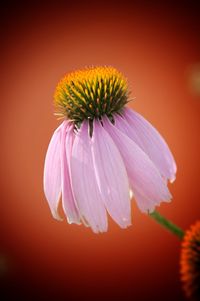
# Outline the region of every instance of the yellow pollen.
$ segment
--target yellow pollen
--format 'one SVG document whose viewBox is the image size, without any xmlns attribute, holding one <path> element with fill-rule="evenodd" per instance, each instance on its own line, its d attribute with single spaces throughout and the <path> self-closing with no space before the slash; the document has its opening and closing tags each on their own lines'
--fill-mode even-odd
<svg viewBox="0 0 200 301">
<path fill-rule="evenodd" d="M 86 119 L 102 118 L 100 117 L 106 114 L 109 118 L 114 112 L 119 112 L 128 101 L 128 86 L 126 78 L 116 69 L 109 66 L 103 67 L 92 67 L 72 72 L 64 76 L 64 77 L 57 85 L 54 97 L 55 105 L 59 115 L 77 122 L 80 122 Z"/>
</svg>

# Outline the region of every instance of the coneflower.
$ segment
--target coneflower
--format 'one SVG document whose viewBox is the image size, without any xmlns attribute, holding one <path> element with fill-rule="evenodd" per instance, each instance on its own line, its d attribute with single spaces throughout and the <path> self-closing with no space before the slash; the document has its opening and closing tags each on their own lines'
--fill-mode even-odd
<svg viewBox="0 0 200 301">
<path fill-rule="evenodd" d="M 55 218 L 60 219 L 58 212 L 58 204 L 62 193 L 62 206 L 69 223 L 83 223 L 89 225 L 95 233 L 107 231 L 107 211 L 120 227 L 125 228 L 131 224 L 130 190 L 133 194 L 136 202 L 142 212 L 153 212 L 155 207 L 163 201 L 170 202 L 171 195 L 167 187 L 167 181 L 174 181 L 176 172 L 176 165 L 173 157 L 165 141 L 153 126 L 138 113 L 126 107 L 127 103 L 130 101 L 127 80 L 119 71 L 112 67 L 93 67 L 70 73 L 61 80 L 56 89 L 55 96 L 56 114 L 65 119 L 54 133 L 49 145 L 45 161 L 44 174 L 44 191 L 52 213 Z"/>
<path fill-rule="evenodd" d="M 161 215 L 156 211 L 155 211 L 149 215 L 154 219 L 161 225 L 173 234 L 177 235 L 182 242 L 181 246 L 180 267 L 180 272 L 181 280 L 185 294 L 191 301 L 200 301 L 200 221 L 197 221 L 196 224 L 192 225 L 188 231 L 184 231 L 176 225 Z"/>
<path fill-rule="evenodd" d="M 200 300 L 200 220 L 193 225 L 191 227 L 189 230 L 187 230 L 182 243 L 181 258 L 180 264 L 181 266 L 181 279 L 183 283 L 183 287 L 187 297 L 188 297 L 193 300 Z"/>
</svg>

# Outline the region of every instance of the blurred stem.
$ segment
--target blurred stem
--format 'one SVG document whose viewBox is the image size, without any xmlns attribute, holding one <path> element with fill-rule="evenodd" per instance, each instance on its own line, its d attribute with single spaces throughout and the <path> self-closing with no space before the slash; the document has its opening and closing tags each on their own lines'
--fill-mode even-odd
<svg viewBox="0 0 200 301">
<path fill-rule="evenodd" d="M 174 224 L 170 221 L 168 220 L 159 213 L 157 211 L 153 211 L 155 212 L 148 214 L 161 225 L 169 231 L 174 234 L 178 236 L 180 238 L 178 239 L 183 239 L 184 235 L 184 231 L 180 228 Z"/>
</svg>

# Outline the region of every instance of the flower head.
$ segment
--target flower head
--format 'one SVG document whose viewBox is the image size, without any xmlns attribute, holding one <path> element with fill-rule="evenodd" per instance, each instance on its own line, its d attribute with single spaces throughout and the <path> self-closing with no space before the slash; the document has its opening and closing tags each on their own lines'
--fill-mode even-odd
<svg viewBox="0 0 200 301">
<path fill-rule="evenodd" d="M 127 82 L 123 75 L 113 67 L 92 67 L 70 73 L 63 78 L 57 86 L 56 91 L 54 96 L 58 114 L 76 122 L 81 122 L 86 119 L 90 119 L 99 118 L 104 115 L 110 116 L 114 113 L 119 111 L 127 102 Z"/>
<path fill-rule="evenodd" d="M 83 223 L 90 226 L 94 232 L 103 232 L 107 230 L 107 212 L 123 229 L 131 224 L 130 191 L 132 192 L 139 208 L 144 212 L 151 212 L 163 201 L 170 201 L 171 195 L 167 187 L 167 180 L 174 181 L 176 172 L 176 165 L 172 155 L 166 143 L 154 127 L 139 114 L 126 107 L 129 95 L 127 81 L 121 73 L 112 67 L 93 67 L 70 73 L 61 80 L 56 89 L 55 96 L 55 103 L 58 114 L 64 117 L 64 121 L 54 133 L 49 145 L 45 161 L 44 176 L 44 191 L 54 218 L 60 219 L 57 208 L 62 193 L 62 204 L 69 223 Z"/>
<path fill-rule="evenodd" d="M 187 296 L 193 300 L 200 300 L 200 221 L 199 221 L 195 223 L 197 224 L 192 225 L 190 229 L 186 232 L 182 245 L 181 260 L 180 265 L 181 263 L 181 279 L 183 283 L 183 287 L 185 292 Z"/>
</svg>

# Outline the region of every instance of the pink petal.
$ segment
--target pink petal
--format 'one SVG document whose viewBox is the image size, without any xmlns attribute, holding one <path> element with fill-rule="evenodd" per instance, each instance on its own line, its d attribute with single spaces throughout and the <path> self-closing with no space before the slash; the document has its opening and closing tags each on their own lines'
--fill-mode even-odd
<svg viewBox="0 0 200 301">
<path fill-rule="evenodd" d="M 161 200 L 160 202 L 156 202 L 151 199 L 148 197 L 144 195 L 137 191 L 136 186 L 134 189 L 134 196 L 137 202 L 137 204 L 139 208 L 141 211 L 147 213 L 145 212 L 151 213 L 155 210 L 155 206 L 161 205 L 160 204 Z"/>
<path fill-rule="evenodd" d="M 145 119 L 139 114 L 128 108 L 124 108 L 123 115 L 126 121 L 122 122 L 122 117 L 118 123 L 122 124 L 121 125 L 120 129 L 124 132 L 135 142 L 140 146 L 153 162 L 156 166 L 160 172 L 165 179 L 169 179 L 172 183 L 175 179 L 176 170 L 177 170 L 175 161 L 171 152 L 167 144 L 163 138 L 153 126 Z"/>
<path fill-rule="evenodd" d="M 70 163 L 72 149 L 73 139 L 74 132 L 73 134 L 73 127 L 71 123 L 66 121 L 65 121 L 62 128 L 61 147 L 61 172 L 62 194 L 62 199 L 63 207 L 64 211 L 69 223 L 73 223 L 80 224 L 80 217 L 78 212 L 73 195 L 71 186 L 70 173 L 69 171 L 70 167 L 69 165 Z"/>
<path fill-rule="evenodd" d="M 123 228 L 124 228 L 131 224 L 131 213 L 129 191 L 129 186 L 128 179 L 125 167 L 123 161 L 119 152 L 113 141 L 109 135 L 104 129 L 99 121 L 94 121 L 93 124 L 92 147 L 92 153 L 95 172 L 99 189 L 103 200 L 105 204 L 106 208 L 113 219 Z"/>
<path fill-rule="evenodd" d="M 140 148 L 136 143 L 123 133 L 114 126 L 105 118 L 103 121 L 104 127 L 112 137 L 120 152 L 125 164 L 129 178 L 132 189 L 139 207 L 144 211 L 152 210 L 152 205 L 158 205 L 162 200 L 169 201 L 171 197 L 170 193 L 157 169 L 153 163 L 149 158 Z"/>
<path fill-rule="evenodd" d="M 87 121 L 84 121 L 75 137 L 72 151 L 71 164 L 71 171 L 73 192 L 79 209 L 80 213 L 87 222 L 90 225 L 94 232 L 103 232 L 107 231 L 107 216 L 105 207 L 101 198 L 96 179 L 95 174 L 92 158 L 91 145 L 91 139 L 88 132 L 89 128 L 89 125 Z"/>
<path fill-rule="evenodd" d="M 50 207 L 53 217 L 59 220 L 61 220 L 61 218 L 58 213 L 58 210 L 57 212 L 61 191 L 61 168 L 60 151 L 60 147 L 61 131 L 60 133 L 61 126 L 59 126 L 59 127 L 54 133 L 49 144 L 45 160 L 44 169 L 44 189 L 45 195 Z"/>
</svg>

